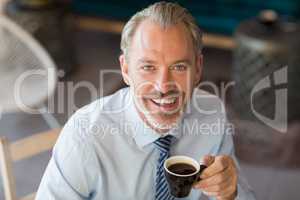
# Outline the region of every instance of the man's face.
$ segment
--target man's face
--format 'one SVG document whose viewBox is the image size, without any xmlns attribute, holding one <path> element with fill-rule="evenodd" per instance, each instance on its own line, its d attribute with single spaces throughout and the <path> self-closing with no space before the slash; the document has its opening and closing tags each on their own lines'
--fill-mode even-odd
<svg viewBox="0 0 300 200">
<path fill-rule="evenodd" d="M 134 92 L 135 100 L 135 105 L 144 121 L 153 128 L 163 132 L 176 124 L 181 115 L 186 103 L 190 99 L 194 87 L 200 79 L 202 63 L 202 55 L 195 55 L 193 48 L 192 40 L 184 25 L 180 24 L 171 26 L 164 29 L 158 24 L 149 20 L 144 20 L 138 27 L 133 37 L 130 47 L 128 60 L 125 59 L 124 55 L 119 56 L 124 80 L 130 85 Z"/>
</svg>

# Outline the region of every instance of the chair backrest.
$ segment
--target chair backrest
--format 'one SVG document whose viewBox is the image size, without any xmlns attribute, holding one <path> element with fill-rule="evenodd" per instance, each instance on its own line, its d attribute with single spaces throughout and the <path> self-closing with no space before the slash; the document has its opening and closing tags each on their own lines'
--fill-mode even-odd
<svg viewBox="0 0 300 200">
<path fill-rule="evenodd" d="M 40 153 L 47 151 L 52 149 L 60 133 L 60 129 L 54 129 L 49 131 L 38 133 L 20 140 L 10 143 L 5 137 L 0 137 L 0 168 L 2 176 L 4 190 L 5 200 L 33 200 L 35 196 L 35 193 L 30 194 L 22 198 L 17 198 L 16 195 L 15 177 L 14 176 L 12 166 L 13 166 L 13 162 L 29 158 Z"/>
</svg>

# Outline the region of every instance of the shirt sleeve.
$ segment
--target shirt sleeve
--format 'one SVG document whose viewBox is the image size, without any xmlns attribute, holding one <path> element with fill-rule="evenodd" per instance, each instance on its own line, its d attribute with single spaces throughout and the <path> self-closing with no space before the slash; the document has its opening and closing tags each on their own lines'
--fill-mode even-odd
<svg viewBox="0 0 300 200">
<path fill-rule="evenodd" d="M 96 155 L 91 145 L 88 141 L 85 136 L 86 133 L 80 131 L 80 128 L 76 128 L 77 121 L 72 117 L 67 123 L 63 129 L 55 146 L 54 147 L 52 156 L 43 177 L 36 195 L 36 200 L 81 200 L 92 199 L 93 194 L 95 191 L 95 186 L 99 183 L 100 175 L 96 160 Z"/>
<path fill-rule="evenodd" d="M 231 156 L 234 160 L 237 168 L 238 174 L 237 196 L 234 200 L 256 200 L 253 190 L 252 190 L 243 174 L 239 164 L 238 160 L 235 155 L 234 150 L 234 146 L 232 136 L 234 133 L 234 128 L 232 124 L 228 123 L 226 123 L 224 127 L 224 134 L 222 135 L 222 139 L 221 144 L 219 150 L 217 154 L 220 155 L 227 155 Z"/>
</svg>

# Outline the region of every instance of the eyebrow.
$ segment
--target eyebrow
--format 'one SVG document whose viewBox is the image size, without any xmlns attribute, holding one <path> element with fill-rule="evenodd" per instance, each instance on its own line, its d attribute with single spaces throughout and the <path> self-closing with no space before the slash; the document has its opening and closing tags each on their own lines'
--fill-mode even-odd
<svg viewBox="0 0 300 200">
<path fill-rule="evenodd" d="M 178 60 L 171 64 L 170 66 L 178 64 L 182 64 L 182 63 L 186 64 L 190 66 L 191 64 L 191 62 L 187 59 L 180 59 L 182 60 Z M 152 64 L 156 64 L 156 62 L 150 59 L 148 59 L 142 58 L 137 61 L 140 63 L 145 63 Z"/>
<path fill-rule="evenodd" d="M 170 65 L 182 64 L 182 63 L 186 64 L 190 66 L 192 65 L 190 61 L 186 59 L 182 59 L 184 60 L 179 60 L 175 62 L 172 64 Z"/>
<path fill-rule="evenodd" d="M 155 64 L 156 62 L 152 60 L 144 58 L 142 58 L 137 61 L 140 63 L 144 63 Z"/>
</svg>

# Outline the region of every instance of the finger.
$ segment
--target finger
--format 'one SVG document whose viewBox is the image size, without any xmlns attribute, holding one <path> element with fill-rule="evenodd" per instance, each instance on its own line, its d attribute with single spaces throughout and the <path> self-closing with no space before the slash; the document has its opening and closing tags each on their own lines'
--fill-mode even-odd
<svg viewBox="0 0 300 200">
<path fill-rule="evenodd" d="M 228 185 L 230 186 L 226 185 L 228 186 L 222 190 L 217 191 L 213 192 L 208 192 L 210 191 L 203 190 L 204 194 L 207 194 L 205 195 L 216 197 L 218 199 L 225 199 L 233 195 L 236 191 L 236 186 L 232 184 Z"/>
<path fill-rule="evenodd" d="M 204 170 L 203 171 L 201 174 L 200 178 L 203 179 L 213 176 L 221 172 L 227 168 L 229 164 L 229 157 L 227 156 L 217 156 L 216 158 L 215 156 L 214 162 Z"/>
<path fill-rule="evenodd" d="M 229 197 L 230 197 L 236 196 L 237 188 L 236 190 L 236 185 L 230 185 L 230 186 L 222 191 L 217 195 L 214 196 L 219 200 L 225 200 L 229 199 Z M 233 198 L 230 198 L 230 200 L 231 199 Z"/>
<path fill-rule="evenodd" d="M 218 200 L 222 200 L 233 199 L 237 194 L 237 177 L 234 177 L 232 181 L 232 183 L 230 183 L 230 184 L 226 189 L 225 187 L 221 193 L 220 191 L 220 194 L 216 196 Z"/>
<path fill-rule="evenodd" d="M 195 188 L 200 189 L 206 188 L 211 186 L 220 184 L 220 183 L 224 182 L 234 176 L 233 171 L 230 167 L 226 169 L 218 174 L 215 175 L 207 178 L 205 179 L 200 180 L 196 185 L 195 183 Z"/>
<path fill-rule="evenodd" d="M 232 178 L 229 178 L 224 181 L 218 184 L 207 187 L 202 188 L 202 191 L 209 192 L 219 192 L 223 190 L 229 186 L 232 182 Z"/>
<path fill-rule="evenodd" d="M 203 164 L 208 167 L 209 165 L 210 167 L 211 163 L 212 165 L 215 159 L 215 157 L 210 155 L 205 155 L 202 159 Z"/>
</svg>

